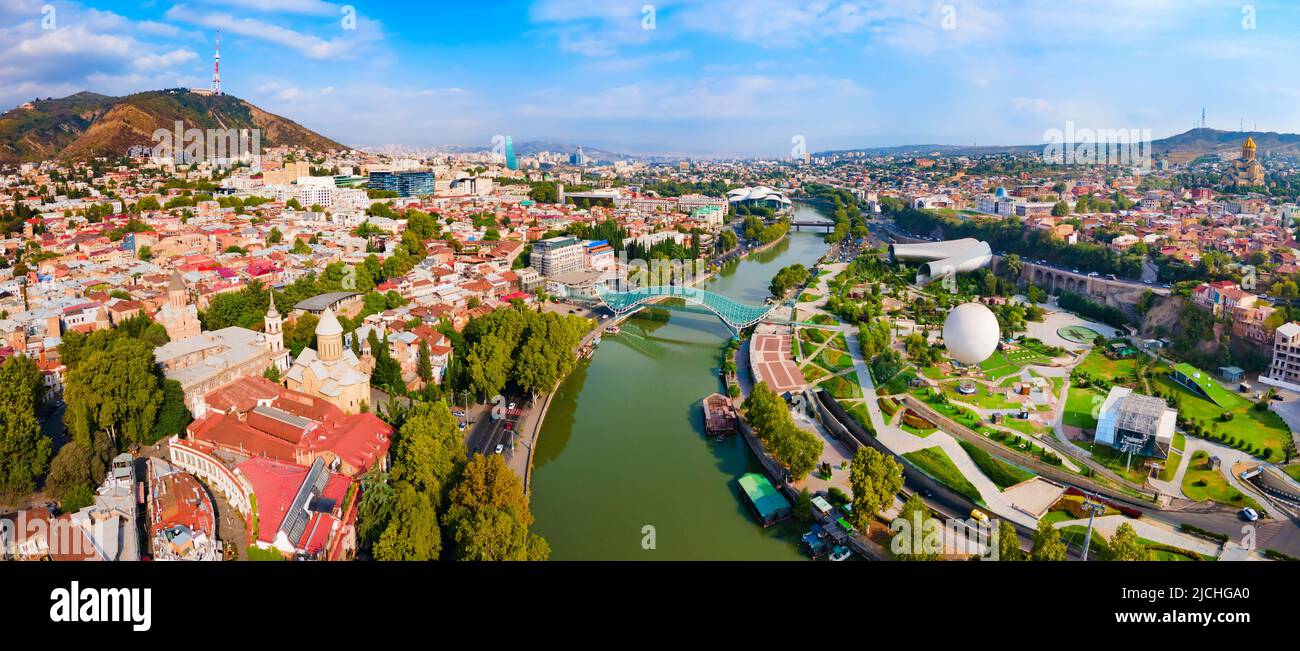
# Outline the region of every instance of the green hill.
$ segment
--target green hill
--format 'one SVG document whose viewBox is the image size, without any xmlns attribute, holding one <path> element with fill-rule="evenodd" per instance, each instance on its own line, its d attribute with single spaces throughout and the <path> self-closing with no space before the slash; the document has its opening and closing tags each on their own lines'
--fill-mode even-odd
<svg viewBox="0 0 1300 651">
<path fill-rule="evenodd" d="M 347 149 L 344 145 L 309 130 L 290 120 L 267 112 L 234 96 L 208 96 L 181 89 L 142 92 L 124 97 L 111 97 L 88 92 L 79 93 L 60 99 L 38 100 L 0 115 L 0 162 L 37 161 L 50 159 L 83 160 L 99 156 L 122 156 L 136 145 L 153 147 L 152 134 L 159 129 L 173 129 L 178 119 L 188 128 L 260 129 L 262 147 L 299 146 L 318 151 Z"/>
</svg>

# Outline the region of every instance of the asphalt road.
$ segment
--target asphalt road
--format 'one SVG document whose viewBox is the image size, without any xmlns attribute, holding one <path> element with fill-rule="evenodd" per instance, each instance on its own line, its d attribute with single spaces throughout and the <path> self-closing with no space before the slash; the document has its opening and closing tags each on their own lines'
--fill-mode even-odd
<svg viewBox="0 0 1300 651">
<path fill-rule="evenodd" d="M 514 451 L 515 435 L 519 423 L 526 413 L 522 398 L 507 398 L 505 403 L 495 410 L 490 405 L 480 406 L 470 412 L 472 422 L 467 439 L 467 447 L 470 454 L 494 454 L 497 446 L 501 445 L 508 460 Z M 513 410 L 508 407 L 512 400 L 517 407 Z"/>
</svg>

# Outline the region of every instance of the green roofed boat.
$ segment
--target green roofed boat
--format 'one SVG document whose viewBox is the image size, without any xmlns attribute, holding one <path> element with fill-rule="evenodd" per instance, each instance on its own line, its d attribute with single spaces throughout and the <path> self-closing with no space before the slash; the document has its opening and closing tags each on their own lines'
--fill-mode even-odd
<svg viewBox="0 0 1300 651">
<path fill-rule="evenodd" d="M 790 503 L 771 483 L 765 476 L 757 473 L 748 473 L 739 478 L 739 483 L 748 504 L 762 525 L 766 527 L 791 517 L 792 511 Z"/>
</svg>

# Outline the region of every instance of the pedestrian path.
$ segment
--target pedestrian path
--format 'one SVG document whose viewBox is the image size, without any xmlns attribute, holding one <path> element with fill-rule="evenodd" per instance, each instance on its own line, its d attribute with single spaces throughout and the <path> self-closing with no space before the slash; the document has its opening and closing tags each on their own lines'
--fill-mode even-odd
<svg viewBox="0 0 1300 651">
<path fill-rule="evenodd" d="M 1015 508 L 1003 495 L 999 488 L 981 472 L 966 452 L 950 434 L 940 430 L 924 438 L 920 438 L 886 422 L 880 410 L 876 391 L 867 365 L 861 357 L 857 331 L 846 333 L 850 352 L 862 389 L 869 418 L 878 440 L 893 452 L 900 455 L 932 447 L 940 447 L 958 469 L 977 490 L 986 508 L 994 514 L 1026 527 L 1033 528 L 1038 523 L 1035 518 Z"/>
<path fill-rule="evenodd" d="M 1094 519 L 1094 532 L 1099 532 L 1108 540 L 1112 538 L 1120 525 L 1126 523 L 1133 527 L 1139 537 L 1150 541 L 1217 558 L 1220 552 L 1220 545 L 1196 536 L 1179 532 L 1172 528 L 1149 519 L 1134 519 L 1121 515 L 1108 515 Z M 1088 519 L 1077 519 L 1054 523 L 1054 528 L 1061 529 L 1072 526 L 1088 527 Z"/>
</svg>

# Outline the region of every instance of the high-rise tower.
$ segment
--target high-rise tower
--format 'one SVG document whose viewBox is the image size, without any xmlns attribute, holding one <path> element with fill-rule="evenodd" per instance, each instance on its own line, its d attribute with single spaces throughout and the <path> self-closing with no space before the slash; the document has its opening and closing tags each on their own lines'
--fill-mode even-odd
<svg viewBox="0 0 1300 651">
<path fill-rule="evenodd" d="M 220 32 L 218 32 L 216 38 L 216 47 L 214 59 L 214 69 L 212 81 L 212 93 L 215 95 L 222 95 L 220 72 L 220 55 L 219 51 L 220 39 Z"/>
<path fill-rule="evenodd" d="M 505 138 L 505 149 L 506 167 L 510 170 L 518 170 L 519 168 L 518 160 L 515 153 L 511 136 L 507 135 Z"/>
</svg>

